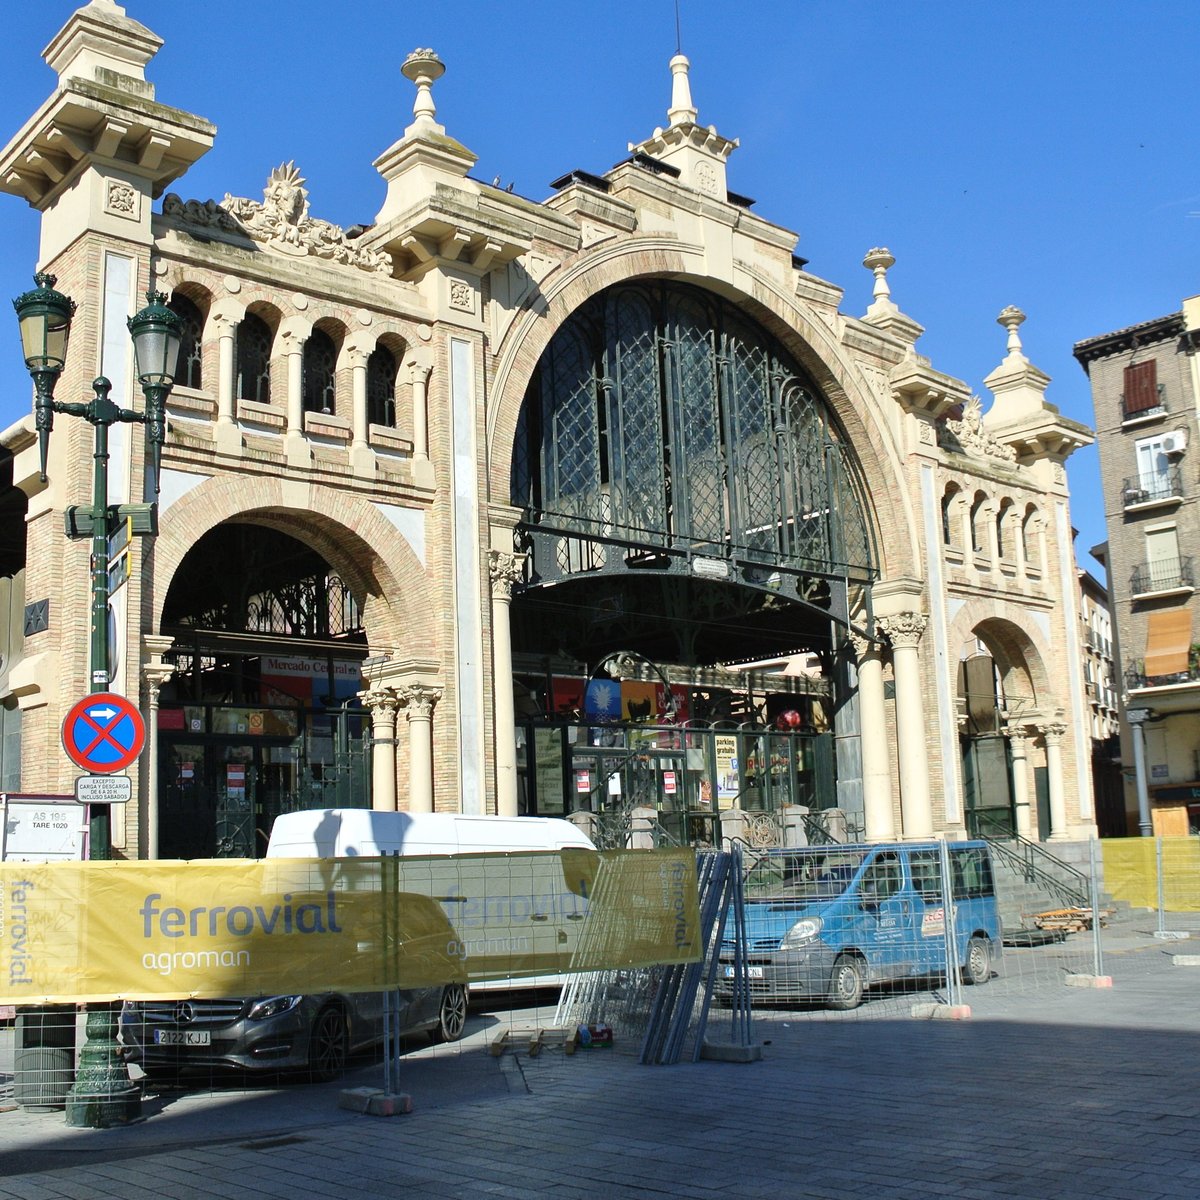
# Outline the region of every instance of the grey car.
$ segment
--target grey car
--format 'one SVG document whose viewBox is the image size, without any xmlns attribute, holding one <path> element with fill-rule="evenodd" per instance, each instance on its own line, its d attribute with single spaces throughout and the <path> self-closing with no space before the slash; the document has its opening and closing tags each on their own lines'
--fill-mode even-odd
<svg viewBox="0 0 1200 1200">
<path fill-rule="evenodd" d="M 125 1001 L 120 1016 L 121 1039 L 126 1060 L 138 1064 L 151 1078 L 172 1078 L 185 1070 L 240 1069 L 256 1071 L 303 1071 L 316 1080 L 329 1080 L 341 1074 L 350 1055 L 384 1040 L 384 992 L 355 994 L 287 995 L 245 998 Z M 442 987 L 390 993 L 399 999 L 398 1037 L 428 1031 L 436 1040 L 455 1041 L 463 1035 L 468 1001 L 465 985 L 455 982 Z"/>
</svg>

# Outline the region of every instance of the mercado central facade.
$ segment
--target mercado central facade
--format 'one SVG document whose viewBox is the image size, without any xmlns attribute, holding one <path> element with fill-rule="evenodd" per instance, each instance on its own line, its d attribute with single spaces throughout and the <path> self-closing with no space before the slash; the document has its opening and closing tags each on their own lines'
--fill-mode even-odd
<svg viewBox="0 0 1200 1200">
<path fill-rule="evenodd" d="M 123 407 L 143 407 L 124 324 L 150 289 L 162 292 L 184 328 L 161 465 L 157 536 L 134 538 L 111 596 L 110 688 L 139 704 L 151 735 L 112 831 L 116 854 L 131 857 L 259 856 L 280 811 L 336 806 L 580 816 L 609 845 L 649 830 L 669 842 L 774 844 L 806 830 L 877 839 L 1015 832 L 1034 839 L 1080 838 L 1095 831 L 1066 458 L 1091 436 L 1044 399 L 1048 380 L 1022 353 L 1017 308 L 1000 313 L 987 405 L 918 352 L 922 327 L 892 300 L 887 250 L 870 249 L 853 286 L 865 315 L 842 311 L 843 289 L 807 271 L 791 231 L 764 218 L 726 183 L 734 141 L 698 123 L 684 56 L 672 59 L 668 119 L 604 174 L 564 173 L 540 204 L 471 177 L 475 156 L 436 120 L 441 60 L 420 49 L 401 68 L 414 87 L 413 120 L 375 162 L 381 182 L 361 203 L 373 222 L 341 228 L 310 212 L 304 178 L 294 164 L 263 163 L 263 198 L 190 196 L 185 173 L 213 144 L 214 126 L 160 100 L 144 71 L 162 41 L 109 0 L 77 10 L 43 53 L 59 84 L 0 155 L 0 186 L 43 214 L 38 268 L 79 304 L 58 396 L 75 399 L 103 374 Z M 64 538 L 64 510 L 91 495 L 93 429 L 83 421 L 58 420 L 42 484 L 32 415 L 4 431 L 8 515 L 28 536 L 10 566 L 14 621 L 2 675 L 9 791 L 71 794 L 77 774 L 59 745 L 63 718 L 89 687 L 89 543 Z M 110 503 L 142 501 L 143 440 L 123 424 L 111 429 Z"/>
</svg>

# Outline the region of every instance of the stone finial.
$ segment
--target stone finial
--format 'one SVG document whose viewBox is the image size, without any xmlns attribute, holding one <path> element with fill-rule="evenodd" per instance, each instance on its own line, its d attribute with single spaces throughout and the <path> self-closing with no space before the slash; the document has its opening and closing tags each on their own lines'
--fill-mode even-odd
<svg viewBox="0 0 1200 1200">
<path fill-rule="evenodd" d="M 863 266 L 872 271 L 875 277 L 873 289 L 874 303 L 872 307 L 891 308 L 895 307 L 890 298 L 890 289 L 887 279 L 887 272 L 895 263 L 895 258 L 886 247 L 877 247 L 869 250 L 863 260 Z"/>
<path fill-rule="evenodd" d="M 433 50 L 418 48 L 408 55 L 401 67 L 402 74 L 416 85 L 417 93 L 413 106 L 414 122 L 405 132 L 410 133 L 424 130 L 445 133 L 444 127 L 435 121 L 436 110 L 431 91 L 432 84 L 445 73 L 445 65 Z"/>
<path fill-rule="evenodd" d="M 670 61 L 670 69 L 672 73 L 672 90 L 671 107 L 667 110 L 670 126 L 695 123 L 698 115 L 698 110 L 693 104 L 690 89 L 689 73 L 690 61 L 683 53 L 677 53 Z"/>
<path fill-rule="evenodd" d="M 1020 326 L 1026 319 L 1026 315 L 1016 306 L 1010 305 L 1003 309 L 996 319 L 998 323 L 1008 331 L 1007 346 L 1008 358 L 1026 362 L 1022 347 L 1022 343 L 1018 331 Z"/>
</svg>

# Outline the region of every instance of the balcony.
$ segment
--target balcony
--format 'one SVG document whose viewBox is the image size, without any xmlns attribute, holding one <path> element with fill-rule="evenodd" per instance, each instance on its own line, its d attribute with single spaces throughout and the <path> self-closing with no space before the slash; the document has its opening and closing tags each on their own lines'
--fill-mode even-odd
<svg viewBox="0 0 1200 1200">
<path fill-rule="evenodd" d="M 1123 426 L 1150 420 L 1166 415 L 1165 390 L 1165 385 L 1157 384 L 1155 392 L 1157 403 L 1147 405 L 1143 402 L 1127 402 L 1126 396 L 1122 394 L 1120 398 L 1120 402 Z"/>
<path fill-rule="evenodd" d="M 1155 595 L 1162 595 L 1194 591 L 1193 561 L 1191 556 L 1166 559 L 1137 565 L 1131 574 L 1131 592 L 1134 599 Z"/>
<path fill-rule="evenodd" d="M 1126 478 L 1123 483 L 1121 498 L 1124 511 L 1128 512 L 1161 505 L 1177 503 L 1183 499 L 1181 468 L 1173 466 L 1163 472 L 1151 475 Z"/>
<path fill-rule="evenodd" d="M 1200 663 L 1194 654 L 1190 656 L 1188 669 L 1165 675 L 1146 675 L 1144 667 L 1144 660 L 1137 660 L 1126 670 L 1124 678 L 1126 689 L 1130 692 L 1156 688 L 1174 687 L 1185 684 L 1200 682 Z"/>
</svg>

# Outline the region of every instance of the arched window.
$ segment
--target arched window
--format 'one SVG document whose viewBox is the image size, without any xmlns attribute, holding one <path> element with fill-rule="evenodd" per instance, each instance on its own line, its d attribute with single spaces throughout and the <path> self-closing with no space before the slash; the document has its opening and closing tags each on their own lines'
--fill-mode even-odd
<svg viewBox="0 0 1200 1200">
<path fill-rule="evenodd" d="M 956 547 L 959 539 L 956 527 L 957 519 L 958 503 L 961 499 L 961 489 L 955 484 L 951 483 L 947 486 L 942 499 L 941 514 L 942 537 L 944 546 L 952 548 Z"/>
<path fill-rule="evenodd" d="M 368 421 L 373 424 L 394 428 L 396 423 L 395 402 L 395 391 L 397 368 L 395 357 L 386 347 L 379 346 L 369 356 L 367 366 L 367 403 Z"/>
<path fill-rule="evenodd" d="M 194 389 L 202 388 L 202 338 L 204 318 L 198 306 L 185 296 L 175 294 L 167 305 L 180 319 L 182 324 L 182 337 L 174 380 L 176 385 Z"/>
<path fill-rule="evenodd" d="M 272 342 L 272 333 L 265 320 L 248 312 L 237 325 L 236 341 L 237 397 L 262 404 L 269 404 L 271 399 L 270 365 Z"/>
<path fill-rule="evenodd" d="M 332 337 L 320 330 L 314 330 L 304 343 L 303 358 L 303 380 L 302 384 L 303 406 L 306 412 L 334 413 L 336 352 Z"/>
</svg>

